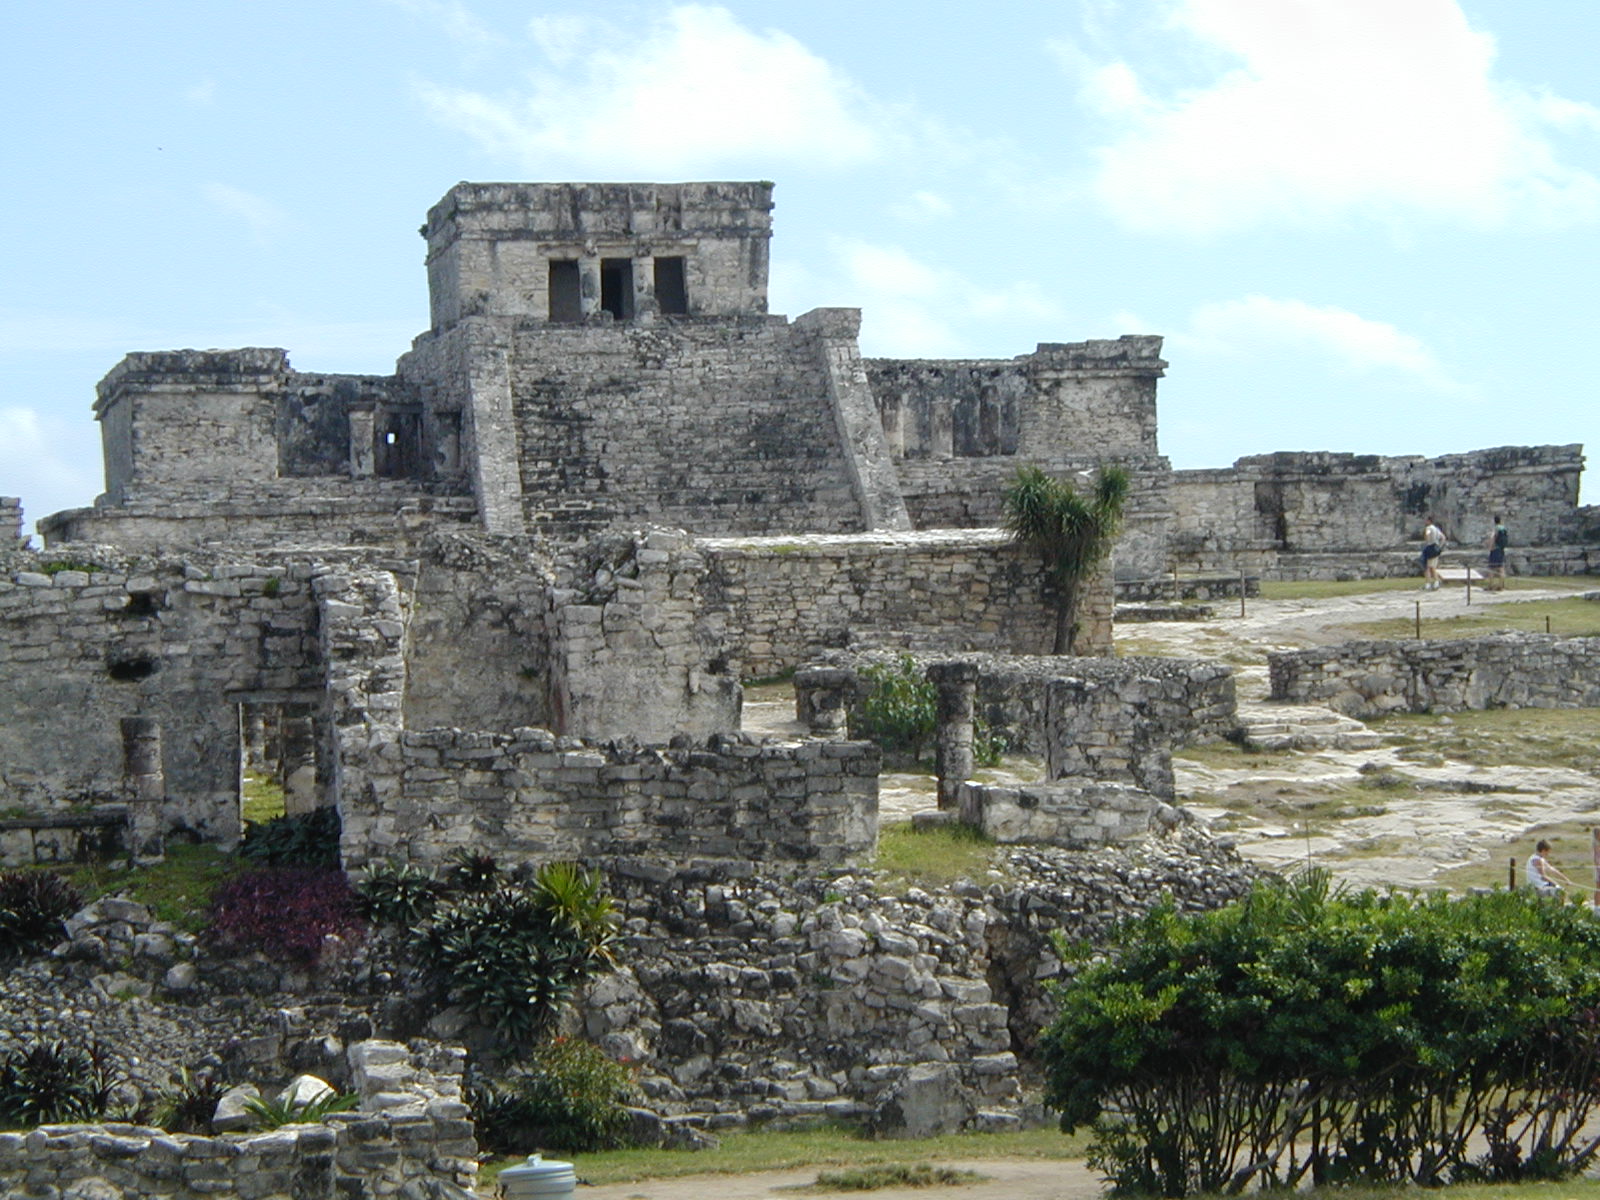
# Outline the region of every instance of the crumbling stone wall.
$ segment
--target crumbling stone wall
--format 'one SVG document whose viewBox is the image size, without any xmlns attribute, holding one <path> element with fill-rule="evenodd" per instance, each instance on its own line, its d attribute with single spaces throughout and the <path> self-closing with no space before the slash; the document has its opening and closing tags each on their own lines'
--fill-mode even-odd
<svg viewBox="0 0 1600 1200">
<path fill-rule="evenodd" d="M 1160 802 L 1146 789 L 1123 783 L 1075 780 L 1065 783 L 1042 783 L 1027 785 L 988 785 L 968 782 L 960 785 L 958 810 L 962 820 L 996 842 L 1008 844 L 1021 842 L 1080 850 L 1128 842 L 1150 831 L 1152 818 Z"/>
<path fill-rule="evenodd" d="M 0 546 L 23 543 L 26 539 L 23 531 L 24 521 L 22 504 L 20 498 L 0 496 Z"/>
<path fill-rule="evenodd" d="M 647 856 L 656 863 L 708 860 L 840 863 L 870 855 L 876 843 L 878 750 L 871 743 L 835 742 L 766 745 L 736 734 L 672 747 L 585 743 L 530 728 L 499 734 L 444 729 L 403 733 L 398 768 L 391 777 L 368 770 L 367 805 L 348 795 L 342 799 L 347 867 L 386 854 L 436 867 L 456 850 L 491 847 L 502 862 L 590 860 L 611 855 Z"/>
<path fill-rule="evenodd" d="M 1171 464 L 1157 452 L 1155 390 L 1166 365 L 1159 357 L 1162 338 L 1130 335 L 1114 340 L 1040 345 L 1034 353 L 1007 360 L 865 360 L 886 440 L 895 459 L 906 504 L 916 528 L 989 527 L 999 524 L 1001 496 L 1020 465 L 1033 465 L 1068 478 L 1111 462 L 1126 466 L 1133 480 L 1124 532 L 1117 545 L 1118 578 L 1145 578 L 1165 571 L 1170 504 L 1167 496 Z"/>
<path fill-rule="evenodd" d="M 261 1197 L 292 1196 L 299 1200 L 369 1200 L 396 1195 L 468 1195 L 476 1182 L 477 1150 L 470 1112 L 461 1095 L 459 1060 L 451 1077 L 417 1065 L 404 1045 L 367 1041 L 351 1047 L 352 1078 L 362 1099 L 361 1110 L 333 1115 L 318 1124 L 299 1124 L 265 1132 L 211 1136 L 169 1133 L 156 1128 L 127 1124 L 45 1126 L 28 1132 L 0 1133 L 0 1189 L 8 1195 L 145 1198 L 203 1200 L 220 1194 Z"/>
<path fill-rule="evenodd" d="M 0 803 L 50 813 L 73 805 L 115 803 L 123 799 L 124 761 L 119 718 L 139 715 L 157 720 L 162 731 L 167 823 L 228 845 L 238 834 L 239 715 L 235 704 L 252 698 L 313 699 L 321 695 L 322 672 L 308 597 L 310 567 L 172 559 L 137 562 L 93 547 L 78 547 L 59 556 L 23 554 L 8 562 L 0 580 Z"/>
<path fill-rule="evenodd" d="M 1038 557 L 997 530 L 943 530 L 841 537 L 705 538 L 696 542 L 710 564 L 702 595 L 708 612 L 723 614 L 732 653 L 747 678 L 774 674 L 845 645 L 904 645 L 909 648 L 1049 653 L 1054 637 L 1054 613 Z M 1102 579 L 1088 588 L 1079 614 L 1084 627 L 1081 644 L 1096 654 L 1110 651 L 1110 584 Z"/>
<path fill-rule="evenodd" d="M 806 327 L 777 318 L 743 317 L 674 323 L 661 328 L 621 325 L 529 326 L 515 332 L 511 378 L 525 518 L 529 528 L 595 529 L 613 520 L 659 522 L 705 533 L 840 532 L 864 528 L 862 507 L 852 486 L 829 392 L 827 364 Z"/>
<path fill-rule="evenodd" d="M 1325 560 L 1330 555 L 1361 558 L 1354 569 L 1366 575 L 1407 571 L 1428 514 L 1436 515 L 1458 550 L 1484 546 L 1496 513 L 1503 515 L 1517 551 L 1582 539 L 1577 500 L 1583 460 L 1581 445 L 1500 448 L 1434 458 L 1318 453 L 1280 453 L 1238 459 L 1232 469 L 1175 472 L 1172 479 L 1173 557 L 1186 566 L 1205 570 L 1246 569 L 1296 577 L 1337 568 Z"/>
<path fill-rule="evenodd" d="M 1369 717 L 1391 712 L 1446 712 L 1492 708 L 1567 708 L 1600 706 L 1600 638 L 1563 638 L 1550 635 L 1507 633 L 1480 638 L 1403 641 L 1360 641 L 1309 650 L 1269 654 L 1272 699 L 1300 703 L 1320 703 L 1354 717 Z"/>
</svg>

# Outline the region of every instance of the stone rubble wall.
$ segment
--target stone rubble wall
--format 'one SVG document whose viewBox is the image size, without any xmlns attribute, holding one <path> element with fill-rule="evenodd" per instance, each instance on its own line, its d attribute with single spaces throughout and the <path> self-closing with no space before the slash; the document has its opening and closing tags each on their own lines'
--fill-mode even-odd
<svg viewBox="0 0 1600 1200">
<path fill-rule="evenodd" d="M 0 1191 L 9 1196 L 59 1196 L 66 1200 L 206 1200 L 219 1195 L 292 1200 L 372 1200 L 399 1195 L 468 1199 L 474 1192 L 478 1154 L 470 1111 L 461 1094 L 462 1057 L 447 1064 L 394 1043 L 367 1041 L 350 1047 L 351 1075 L 362 1101 L 358 1111 L 331 1115 L 319 1124 L 297 1124 L 265 1132 L 206 1136 L 166 1132 L 157 1128 L 126 1124 L 44 1126 L 27 1132 L 0 1133 Z"/>
<path fill-rule="evenodd" d="M 773 538 L 701 538 L 696 544 L 710 564 L 703 590 L 705 611 L 724 619 L 731 652 L 745 678 L 775 674 L 845 645 L 903 645 L 909 648 L 1047 654 L 1053 642 L 1054 618 L 1038 557 L 997 530 L 941 530 L 909 533 Z M 1089 586 L 1079 613 L 1085 627 L 1080 641 L 1094 653 L 1110 652 L 1111 591 L 1103 579 Z"/>
<path fill-rule="evenodd" d="M 19 545 L 25 543 L 27 539 L 24 533 L 24 516 L 21 499 L 14 497 L 0 496 L 0 545 L 14 544 Z"/>
<path fill-rule="evenodd" d="M 322 672 L 309 596 L 310 566 L 178 559 L 129 560 L 106 548 L 76 546 L 45 553 L 22 553 L 0 564 L 0 806 L 16 805 L 43 813 L 122 800 L 124 769 L 120 718 L 137 715 L 156 719 L 163 730 L 168 827 L 183 827 L 226 846 L 238 836 L 238 715 L 231 699 L 320 695 Z"/>
<path fill-rule="evenodd" d="M 1252 570 L 1276 577 L 1281 564 L 1297 578 L 1330 577 L 1312 572 L 1399 573 L 1368 559 L 1394 566 L 1405 559 L 1393 552 L 1418 545 L 1428 515 L 1436 515 L 1456 551 L 1480 557 L 1497 512 L 1505 519 L 1514 551 L 1580 542 L 1586 534 L 1577 504 L 1583 457 L 1581 445 L 1498 448 L 1434 458 L 1291 452 L 1241 458 L 1229 469 L 1172 473 L 1172 551 L 1175 561 L 1198 570 Z"/>
<path fill-rule="evenodd" d="M 510 380 L 526 525 L 565 533 L 594 530 L 612 522 L 652 521 L 705 533 L 842 532 L 862 529 L 866 520 L 849 474 L 830 393 L 828 362 L 811 327 L 779 317 L 733 317 L 716 320 L 678 320 L 658 327 L 619 324 L 523 325 L 515 331 Z"/>
<path fill-rule="evenodd" d="M 625 967 L 590 983 L 578 1007 L 582 1031 L 613 1055 L 638 1064 L 648 1105 L 719 1130 L 757 1122 L 828 1118 L 862 1120 L 881 1133 L 906 1135 L 1017 1127 L 1026 1057 L 1053 1011 L 1041 984 L 1063 970 L 1048 940 L 1052 931 L 1091 940 L 1168 895 L 1184 911 L 1215 907 L 1245 892 L 1254 874 L 1230 850 L 1191 831 L 1081 853 L 1040 847 L 1012 850 L 1002 864 L 1006 877 L 980 886 L 964 879 L 934 894 L 915 887 L 891 895 L 865 875 L 838 871 L 783 882 L 748 865 L 724 864 L 672 876 L 649 863 L 617 864 L 609 874 L 626 919 L 618 957 Z"/>
<path fill-rule="evenodd" d="M 624 738 L 642 742 L 665 742 L 678 734 L 699 737 L 738 729 L 741 698 L 738 662 L 731 645 L 727 617 L 703 604 L 709 561 L 700 546 L 680 531 L 652 529 L 598 539 L 583 551 L 552 594 L 547 619 L 550 662 L 551 715 L 545 724 L 567 734 L 592 740 Z M 478 727 L 508 728 L 505 718 Z"/>
<path fill-rule="evenodd" d="M 1050 778 L 1082 777 L 1139 784 L 1169 798 L 1171 794 L 1170 748 L 1227 737 L 1237 724 L 1236 685 L 1231 667 L 1206 660 L 1150 658 L 1043 658 L 975 656 L 979 670 L 976 701 L 978 715 L 1018 750 L 1046 758 Z"/>
<path fill-rule="evenodd" d="M 119 804 L 102 804 L 85 811 L 43 813 L 0 820 L 0 868 L 127 860 L 134 852 L 127 806 Z"/>
<path fill-rule="evenodd" d="M 369 765 L 361 792 L 342 796 L 345 866 L 350 869 L 376 857 L 394 857 L 435 868 L 456 851 L 490 848 L 503 863 L 591 860 L 612 855 L 648 855 L 658 863 L 710 860 L 837 864 L 870 856 L 876 844 L 879 752 L 871 743 L 814 741 L 768 745 L 735 734 L 679 746 L 592 745 L 532 728 L 492 734 L 445 729 L 403 733 L 398 770 L 378 777 Z"/>
<path fill-rule="evenodd" d="M 1076 780 L 1064 783 L 1005 786 L 962 783 L 959 794 L 960 819 L 994 841 L 1007 845 L 1022 842 L 1079 850 L 1128 842 L 1148 832 L 1159 801 L 1144 788 L 1122 783 Z"/>
<path fill-rule="evenodd" d="M 1551 635 L 1508 633 L 1479 638 L 1405 641 L 1359 641 L 1309 650 L 1269 653 L 1271 699 L 1299 703 L 1318 703 L 1359 719 L 1393 712 L 1448 712 L 1493 708 L 1571 708 L 1600 706 L 1600 638 L 1563 638 Z"/>
</svg>

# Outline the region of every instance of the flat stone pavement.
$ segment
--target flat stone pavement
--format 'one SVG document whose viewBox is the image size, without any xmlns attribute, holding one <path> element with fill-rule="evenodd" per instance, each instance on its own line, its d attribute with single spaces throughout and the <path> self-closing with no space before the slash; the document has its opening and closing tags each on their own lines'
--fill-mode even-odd
<svg viewBox="0 0 1600 1200">
<path fill-rule="evenodd" d="M 935 1165 L 973 1171 L 988 1178 L 969 1185 L 933 1188 L 887 1188 L 867 1192 L 810 1190 L 820 1171 L 834 1168 L 809 1168 L 741 1174 L 710 1174 L 597 1186 L 579 1185 L 576 1200 L 763 1200 L 787 1197 L 791 1200 L 856 1200 L 866 1195 L 876 1200 L 931 1200 L 942 1196 L 954 1200 L 1089 1200 L 1102 1194 L 1101 1180 L 1080 1160 L 1000 1159 L 940 1162 Z"/>
</svg>

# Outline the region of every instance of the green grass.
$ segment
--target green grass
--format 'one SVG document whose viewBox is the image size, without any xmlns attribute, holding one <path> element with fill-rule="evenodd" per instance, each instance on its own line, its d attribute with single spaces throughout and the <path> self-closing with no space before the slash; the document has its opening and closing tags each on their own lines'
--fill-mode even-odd
<svg viewBox="0 0 1600 1200">
<path fill-rule="evenodd" d="M 1462 603 L 1460 610 L 1441 617 L 1436 607 L 1424 610 L 1421 628 L 1422 638 L 1463 638 L 1505 631 L 1546 632 L 1547 622 L 1549 632 L 1566 637 L 1600 637 L 1600 604 L 1575 598 L 1467 607 Z M 1415 618 L 1394 618 L 1342 626 L 1354 636 L 1366 638 L 1403 639 L 1416 637 Z"/>
<path fill-rule="evenodd" d="M 1564 768 L 1600 774 L 1600 709 L 1496 709 L 1450 714 L 1446 725 L 1438 714 L 1400 714 L 1369 720 L 1368 725 L 1401 751 L 1402 756 L 1419 762 L 1436 763 L 1446 760 L 1486 766 L 1501 765 Z"/>
<path fill-rule="evenodd" d="M 951 824 L 919 830 L 909 823 L 896 823 L 880 827 L 877 857 L 874 865 L 889 876 L 888 886 L 943 887 L 960 878 L 982 881 L 996 858 L 996 844 L 971 826 Z"/>
<path fill-rule="evenodd" d="M 96 864 L 79 866 L 68 876 L 88 902 L 115 891 L 148 906 L 159 920 L 170 922 L 186 932 L 197 933 L 204 928 L 211 898 L 218 885 L 241 870 L 238 859 L 211 846 L 185 843 L 168 843 L 164 862 L 150 866 L 119 870 Z"/>
<path fill-rule="evenodd" d="M 820 1172 L 815 1184 L 804 1190 L 831 1191 L 869 1191 L 892 1187 L 921 1188 L 959 1186 L 985 1181 L 991 1178 L 974 1171 L 934 1166 L 928 1163 L 907 1164 L 893 1163 Z"/>
<path fill-rule="evenodd" d="M 1263 580 L 1261 584 L 1261 598 L 1277 600 L 1332 598 L 1381 592 L 1415 590 L 1420 588 L 1420 573 L 1416 576 L 1393 578 L 1350 580 L 1315 580 L 1293 581 Z M 1572 577 L 1518 577 L 1508 579 L 1506 591 L 1542 589 L 1585 590 L 1593 588 L 1593 581 Z M 1446 561 L 1446 568 L 1460 564 Z M 1480 585 L 1474 584 L 1475 592 Z"/>
<path fill-rule="evenodd" d="M 1213 769 L 1267 771 L 1283 767 L 1305 756 L 1292 751 L 1270 751 L 1250 750 L 1232 741 L 1223 740 L 1209 743 L 1188 745 L 1172 751 L 1172 757 Z"/>
<path fill-rule="evenodd" d="M 242 782 L 241 815 L 245 823 L 250 824 L 262 822 L 285 815 L 285 801 L 283 789 L 274 779 L 252 772 L 245 772 Z"/>
<path fill-rule="evenodd" d="M 1082 1158 L 1088 1135 L 1069 1136 L 1052 1127 L 1011 1133 L 957 1134 L 921 1140 L 870 1140 L 854 1127 L 830 1124 L 783 1131 L 759 1131 L 723 1134 L 719 1148 L 695 1152 L 655 1149 L 625 1149 L 572 1156 L 579 1177 L 595 1185 L 705 1174 L 739 1174 L 758 1171 L 840 1167 L 859 1168 L 895 1164 L 1002 1158 L 1064 1159 Z M 487 1191 L 501 1170 L 524 1159 L 504 1158 L 487 1162 L 480 1171 L 480 1187 Z"/>
</svg>

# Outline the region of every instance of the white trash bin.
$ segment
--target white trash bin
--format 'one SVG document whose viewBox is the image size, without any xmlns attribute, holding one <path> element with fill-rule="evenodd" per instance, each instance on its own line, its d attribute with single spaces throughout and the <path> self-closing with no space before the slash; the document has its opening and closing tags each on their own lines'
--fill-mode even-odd
<svg viewBox="0 0 1600 1200">
<path fill-rule="evenodd" d="M 527 1200 L 533 1198 L 572 1197 L 575 1191 L 576 1179 L 573 1163 L 556 1160 L 543 1161 L 542 1154 L 534 1153 L 524 1163 L 504 1169 L 499 1175 L 500 1195 L 506 1200 Z"/>
</svg>

